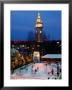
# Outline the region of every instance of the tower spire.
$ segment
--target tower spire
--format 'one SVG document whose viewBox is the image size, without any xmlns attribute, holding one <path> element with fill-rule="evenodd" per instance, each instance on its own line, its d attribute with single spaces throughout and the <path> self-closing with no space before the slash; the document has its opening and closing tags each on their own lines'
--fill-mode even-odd
<svg viewBox="0 0 72 90">
<path fill-rule="evenodd" d="M 36 22 L 36 41 L 38 42 L 42 42 L 42 28 L 43 26 L 42 21 L 40 17 L 40 13 L 38 11 L 38 14 Z"/>
<path fill-rule="evenodd" d="M 40 18 L 40 13 L 38 11 L 38 18 Z"/>
<path fill-rule="evenodd" d="M 42 22 L 40 17 L 40 13 L 38 11 L 38 16 L 36 22 L 36 29 L 38 27 L 42 28 L 43 24 L 42 26 Z"/>
<path fill-rule="evenodd" d="M 38 16 L 40 16 L 40 13 L 38 11 Z"/>
</svg>

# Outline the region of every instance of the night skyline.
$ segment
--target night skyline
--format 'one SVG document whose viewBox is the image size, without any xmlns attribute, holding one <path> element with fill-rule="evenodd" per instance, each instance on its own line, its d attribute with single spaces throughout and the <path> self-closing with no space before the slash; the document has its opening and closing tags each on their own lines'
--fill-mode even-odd
<svg viewBox="0 0 72 90">
<path fill-rule="evenodd" d="M 11 40 L 22 40 L 27 41 L 28 39 L 33 40 L 35 40 L 35 34 L 36 30 L 35 26 L 38 12 L 40 13 L 41 19 L 43 23 L 43 30 L 42 28 L 43 32 L 48 40 L 61 40 L 61 11 L 11 11 Z"/>
</svg>

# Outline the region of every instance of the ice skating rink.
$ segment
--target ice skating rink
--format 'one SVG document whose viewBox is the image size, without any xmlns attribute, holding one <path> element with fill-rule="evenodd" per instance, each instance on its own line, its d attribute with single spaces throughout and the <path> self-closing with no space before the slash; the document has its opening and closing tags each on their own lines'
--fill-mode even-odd
<svg viewBox="0 0 72 90">
<path fill-rule="evenodd" d="M 24 66 L 21 67 L 15 70 L 11 75 L 11 79 L 46 79 L 44 80 L 49 79 L 58 79 L 59 74 L 58 76 L 57 71 L 60 75 L 61 72 L 59 71 L 61 68 L 60 62 L 58 65 L 54 63 L 49 64 L 43 63 L 34 63 L 36 64 L 32 63 L 31 64 Z M 57 68 L 58 68 L 58 69 L 57 70 Z"/>
</svg>

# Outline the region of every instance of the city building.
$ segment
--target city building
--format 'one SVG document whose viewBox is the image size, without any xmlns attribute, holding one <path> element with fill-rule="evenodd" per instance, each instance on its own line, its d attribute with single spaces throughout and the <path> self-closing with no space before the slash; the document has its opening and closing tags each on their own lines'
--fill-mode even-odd
<svg viewBox="0 0 72 90">
<path fill-rule="evenodd" d="M 38 16 L 36 22 L 36 27 L 35 25 L 36 29 L 36 41 L 38 42 L 42 42 L 43 41 L 42 36 L 42 31 L 43 25 L 40 15 L 40 13 L 38 13 Z"/>
</svg>

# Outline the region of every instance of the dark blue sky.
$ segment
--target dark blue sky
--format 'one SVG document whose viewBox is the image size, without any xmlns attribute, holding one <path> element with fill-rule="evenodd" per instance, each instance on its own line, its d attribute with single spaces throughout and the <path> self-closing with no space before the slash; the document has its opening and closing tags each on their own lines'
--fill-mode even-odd
<svg viewBox="0 0 72 90">
<path fill-rule="evenodd" d="M 15 11 L 11 11 L 11 40 L 25 40 L 25 41 L 29 39 L 30 36 L 29 33 L 32 33 L 31 37 L 32 35 L 34 38 L 36 29 L 35 26 L 38 13 L 39 12 L 43 23 L 43 31 L 46 36 L 48 40 L 61 40 L 61 11 Z"/>
</svg>

